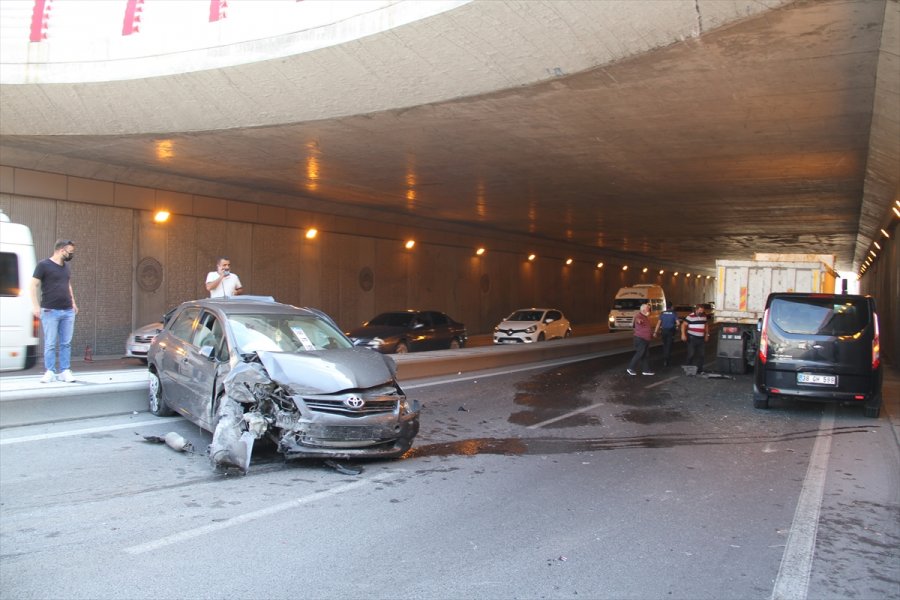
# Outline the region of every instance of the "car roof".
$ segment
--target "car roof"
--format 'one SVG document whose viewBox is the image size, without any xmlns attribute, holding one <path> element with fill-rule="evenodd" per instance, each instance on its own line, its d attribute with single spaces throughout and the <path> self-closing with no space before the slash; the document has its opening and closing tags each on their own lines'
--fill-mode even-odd
<svg viewBox="0 0 900 600">
<path fill-rule="evenodd" d="M 291 305 L 279 303 L 270 297 L 261 296 L 257 297 L 249 297 L 213 298 L 200 299 L 186 302 L 182 305 L 190 305 L 221 310 L 226 313 L 239 314 L 281 314 L 288 313 L 303 314 L 319 316 L 319 311 L 307 308 L 302 308 Z"/>
</svg>

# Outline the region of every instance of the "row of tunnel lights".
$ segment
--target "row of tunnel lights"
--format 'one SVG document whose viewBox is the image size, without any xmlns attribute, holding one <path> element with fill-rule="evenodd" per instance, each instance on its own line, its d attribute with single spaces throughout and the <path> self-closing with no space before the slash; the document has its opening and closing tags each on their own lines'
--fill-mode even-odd
<svg viewBox="0 0 900 600">
<path fill-rule="evenodd" d="M 163 223 L 167 221 L 171 215 L 168 211 L 160 210 L 155 213 L 154 217 L 154 221 L 158 223 Z M 315 239 L 318 234 L 318 230 L 314 228 L 308 228 L 305 234 L 306 239 Z M 416 244 L 416 240 L 410 239 L 403 244 L 407 250 L 412 250 Z M 475 256 L 483 256 L 486 252 L 485 247 L 478 247 L 475 252 Z M 536 260 L 537 255 L 531 252 L 526 259 L 530 262 Z M 567 258 L 564 263 L 569 266 L 575 262 L 573 258 Z M 603 261 L 596 263 L 596 269 L 601 269 L 605 266 Z M 629 265 L 622 265 L 621 271 L 629 271 Z M 649 273 L 649 267 L 643 267 L 642 273 Z M 698 279 L 704 277 L 701 273 L 693 275 Z M 659 276 L 665 274 L 665 270 L 661 269 L 658 272 Z M 678 277 L 681 272 L 675 271 L 672 277 Z M 685 278 L 693 277 L 691 273 L 684 273 Z M 711 279 L 711 276 L 706 274 L 705 279 Z"/>
<path fill-rule="evenodd" d="M 862 276 L 875 261 L 878 257 L 878 253 L 882 250 L 882 244 L 886 244 L 885 240 L 889 240 L 891 236 L 886 229 L 882 228 L 880 230 L 883 237 L 879 240 L 873 240 L 872 244 L 865 259 L 858 272 L 858 278 L 861 278 Z M 892 210 L 896 217 L 900 219 L 900 200 L 896 200 Z"/>
</svg>

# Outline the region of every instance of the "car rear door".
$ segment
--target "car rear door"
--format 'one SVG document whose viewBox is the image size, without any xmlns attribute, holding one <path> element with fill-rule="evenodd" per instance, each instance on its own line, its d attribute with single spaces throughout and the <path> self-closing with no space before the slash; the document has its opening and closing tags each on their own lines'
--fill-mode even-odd
<svg viewBox="0 0 900 600">
<path fill-rule="evenodd" d="M 449 341 L 445 345 L 442 339 L 442 335 L 446 336 L 446 326 L 443 335 L 440 327 L 436 327 L 433 320 L 433 313 L 428 311 L 417 314 L 416 318 L 421 327 L 416 328 L 412 333 L 413 339 L 411 340 L 416 350 L 431 350 L 449 346 Z"/>
<path fill-rule="evenodd" d="M 164 398 L 170 407 L 180 412 L 189 398 L 188 385 L 183 367 L 183 363 L 200 309 L 199 307 L 187 307 L 175 316 L 175 321 L 160 334 L 158 359 L 153 358 L 157 365 Z"/>
</svg>

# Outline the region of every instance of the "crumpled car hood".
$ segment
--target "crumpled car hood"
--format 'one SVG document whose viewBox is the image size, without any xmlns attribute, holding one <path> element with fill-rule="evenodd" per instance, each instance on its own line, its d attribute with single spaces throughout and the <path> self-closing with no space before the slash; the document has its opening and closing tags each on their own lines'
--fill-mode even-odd
<svg viewBox="0 0 900 600">
<path fill-rule="evenodd" d="M 295 391 L 307 390 L 322 393 L 333 393 L 349 389 L 368 388 L 392 382 L 397 368 L 391 358 L 368 349 L 335 349 L 296 353 L 261 351 L 256 353 L 272 380 Z"/>
</svg>

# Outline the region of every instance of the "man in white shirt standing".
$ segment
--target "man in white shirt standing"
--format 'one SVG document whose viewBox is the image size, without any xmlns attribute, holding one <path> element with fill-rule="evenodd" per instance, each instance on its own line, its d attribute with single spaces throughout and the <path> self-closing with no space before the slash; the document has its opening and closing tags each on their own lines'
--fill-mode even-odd
<svg viewBox="0 0 900 600">
<path fill-rule="evenodd" d="M 211 298 L 233 297 L 242 293 L 242 285 L 238 276 L 230 271 L 231 262 L 229 258 L 224 256 L 218 258 L 216 271 L 209 272 L 206 278 L 206 288 L 209 292 Z"/>
</svg>

